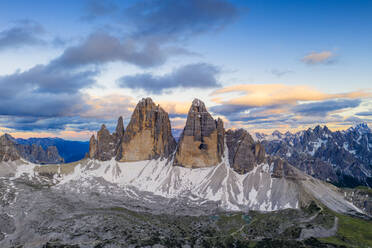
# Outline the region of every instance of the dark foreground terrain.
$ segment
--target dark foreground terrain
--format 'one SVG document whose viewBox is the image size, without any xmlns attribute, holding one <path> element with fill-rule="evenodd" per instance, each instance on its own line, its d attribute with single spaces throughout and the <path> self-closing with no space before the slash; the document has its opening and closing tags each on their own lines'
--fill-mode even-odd
<svg viewBox="0 0 372 248">
<path fill-rule="evenodd" d="M 109 200 L 105 196 L 98 193 L 92 192 L 88 198 L 62 190 L 56 190 L 50 187 L 47 183 L 23 178 L 11 181 L 4 178 L 0 182 L 0 247 L 97 247 L 254 247 L 372 247 L 372 221 L 365 217 L 354 217 L 337 214 L 313 202 L 306 209 L 298 210 L 289 209 L 267 213 L 263 213 L 252 211 L 247 213 L 235 212 L 230 213 L 215 211 L 196 215 L 179 211 L 170 203 L 164 202 L 160 205 L 163 211 L 154 213 L 139 203 L 124 203 L 114 198 Z"/>
</svg>

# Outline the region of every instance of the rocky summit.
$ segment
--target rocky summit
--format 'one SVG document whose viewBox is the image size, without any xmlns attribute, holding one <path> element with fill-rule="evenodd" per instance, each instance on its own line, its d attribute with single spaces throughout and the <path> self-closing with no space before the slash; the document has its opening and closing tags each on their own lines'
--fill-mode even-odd
<svg viewBox="0 0 372 248">
<path fill-rule="evenodd" d="M 121 147 L 121 143 L 124 132 L 123 118 L 119 117 L 117 125 L 116 130 L 112 135 L 103 123 L 101 127 L 97 134 L 97 140 L 94 135 L 91 136 L 89 144 L 89 150 L 88 157 L 91 158 L 97 159 L 102 161 L 106 161 L 111 159 L 115 157 L 119 157 L 120 159 L 119 152 Z"/>
<path fill-rule="evenodd" d="M 236 130 L 228 130 L 226 133 L 226 143 L 228 148 L 229 160 L 230 165 L 237 173 L 244 174 L 254 169 L 258 165 L 265 161 L 265 151 L 263 146 L 259 142 L 255 142 L 248 132 L 242 129 Z"/>
<path fill-rule="evenodd" d="M 215 166 L 221 162 L 221 158 L 224 150 L 224 129 L 222 119 L 214 120 L 213 118 L 207 110 L 204 103 L 198 99 L 195 99 L 192 104 L 189 110 L 185 127 L 179 141 L 174 161 L 174 165 L 192 168 Z"/>
<path fill-rule="evenodd" d="M 151 98 L 145 98 L 138 103 L 133 113 L 130 121 L 124 134 L 121 146 L 121 156 L 120 161 L 137 161 L 161 158 L 167 158 L 172 154 L 176 147 L 176 142 L 171 133 L 171 126 L 168 113 L 159 106 L 154 103 Z"/>
</svg>

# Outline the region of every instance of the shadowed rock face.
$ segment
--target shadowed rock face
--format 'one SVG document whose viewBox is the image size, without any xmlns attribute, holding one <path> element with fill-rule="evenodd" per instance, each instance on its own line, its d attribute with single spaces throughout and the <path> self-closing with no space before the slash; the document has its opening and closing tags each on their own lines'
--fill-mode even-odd
<svg viewBox="0 0 372 248">
<path fill-rule="evenodd" d="M 95 158 L 100 160 L 105 161 L 109 160 L 115 156 L 115 145 L 114 138 L 110 133 L 104 124 L 103 124 L 100 129 L 97 133 L 97 142 Z"/>
<path fill-rule="evenodd" d="M 19 159 L 20 157 L 18 150 L 16 148 L 15 144 L 12 139 L 13 139 L 10 135 L 6 134 L 0 137 L 0 161 L 13 161 Z"/>
<path fill-rule="evenodd" d="M 159 105 L 155 105 L 151 98 L 147 98 L 141 100 L 137 105 L 132 115 L 131 119 L 123 136 L 121 144 L 121 153 L 120 161 L 136 161 L 169 157 L 174 151 L 176 147 L 176 142 L 172 135 L 170 121 L 168 115 Z"/>
<path fill-rule="evenodd" d="M 214 166 L 221 162 L 221 158 L 223 154 L 224 140 L 224 132 L 223 123 L 220 119 L 216 122 L 207 110 L 204 103 L 196 98 L 192 103 L 188 115 L 185 128 L 181 136 L 174 161 L 174 165 L 192 168 L 196 168 Z"/>
<path fill-rule="evenodd" d="M 20 156 L 29 161 L 34 163 L 38 163 L 42 164 L 47 163 L 62 163 L 64 162 L 63 158 L 59 155 L 57 148 L 54 146 L 49 146 L 45 151 L 41 145 L 34 144 L 30 145 L 28 145 L 16 144 L 17 149 L 19 152 Z"/>
<path fill-rule="evenodd" d="M 229 162 L 231 167 L 237 172 L 241 174 L 244 174 L 252 170 L 259 164 L 263 163 L 265 160 L 265 151 L 262 145 L 259 143 L 254 142 L 253 138 L 250 136 L 248 132 L 242 129 L 236 130 L 228 130 L 226 133 L 226 143 L 228 148 L 229 156 Z"/>
<path fill-rule="evenodd" d="M 100 130 L 97 133 L 97 140 L 93 134 L 90 140 L 89 153 L 89 157 L 104 161 L 106 161 L 118 156 L 119 151 L 121 146 L 121 142 L 124 135 L 123 117 L 120 117 L 117 124 L 116 131 L 111 135 L 109 131 L 103 123 Z"/>
<path fill-rule="evenodd" d="M 63 158 L 59 154 L 57 148 L 54 146 L 50 146 L 45 150 L 39 145 L 34 144 L 30 145 L 20 144 L 16 143 L 15 139 L 9 135 L 7 134 L 0 137 L 0 161 L 14 161 L 20 159 L 21 157 L 31 162 L 36 163 L 62 163 L 64 162 Z"/>
<path fill-rule="evenodd" d="M 118 120 L 115 132 L 112 135 L 114 140 L 115 146 L 116 161 L 121 159 L 122 152 L 122 148 L 121 144 L 123 140 L 124 134 L 124 128 L 123 119 L 121 115 Z"/>
<path fill-rule="evenodd" d="M 319 126 L 295 133 L 288 132 L 284 134 L 277 131 L 270 135 L 256 134 L 256 138 L 259 139 L 264 146 L 266 151 L 269 155 L 277 156 L 288 161 L 292 165 L 299 169 L 316 178 L 327 181 L 339 186 L 348 187 L 355 187 L 359 185 L 372 186 L 372 166 L 372 133 L 367 124 L 359 124 L 344 131 L 338 131 L 332 132 L 325 126 L 323 127 Z"/>
</svg>

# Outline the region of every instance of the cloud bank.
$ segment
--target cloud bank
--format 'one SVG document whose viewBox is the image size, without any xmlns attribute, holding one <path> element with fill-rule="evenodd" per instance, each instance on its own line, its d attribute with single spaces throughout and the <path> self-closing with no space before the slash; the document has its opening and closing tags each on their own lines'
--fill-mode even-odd
<svg viewBox="0 0 372 248">
<path fill-rule="evenodd" d="M 209 64 L 203 63 L 197 63 L 195 64 L 191 64 L 179 67 L 180 68 L 175 69 L 170 73 L 159 76 L 154 76 L 153 74 L 147 73 L 138 74 L 131 76 L 125 76 L 119 79 L 118 83 L 120 87 L 134 89 L 141 89 L 148 93 L 159 94 L 163 93 L 166 90 L 180 87 L 185 88 L 215 88 L 221 86 L 218 82 L 217 77 L 221 70 L 217 67 Z"/>
</svg>

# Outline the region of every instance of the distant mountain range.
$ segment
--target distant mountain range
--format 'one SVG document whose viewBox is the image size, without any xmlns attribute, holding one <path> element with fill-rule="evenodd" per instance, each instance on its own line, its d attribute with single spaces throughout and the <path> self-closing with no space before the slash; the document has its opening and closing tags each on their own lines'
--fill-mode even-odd
<svg viewBox="0 0 372 248">
<path fill-rule="evenodd" d="M 35 138 L 23 139 L 19 138 L 15 140 L 17 144 L 31 145 L 36 144 L 34 145 L 41 146 L 45 151 L 48 147 L 53 146 L 57 148 L 59 155 L 63 158 L 65 163 L 77 161 L 82 159 L 89 150 L 89 141 L 74 141 L 66 140 L 59 138 Z"/>
<path fill-rule="evenodd" d="M 259 141 L 264 145 L 265 149 L 268 154 L 280 157 L 286 160 L 292 165 L 312 176 L 319 179 L 330 182 L 338 186 L 347 187 L 354 187 L 360 185 L 372 187 L 372 135 L 371 130 L 366 123 L 362 123 L 343 131 L 338 131 L 332 132 L 325 126 L 323 127 L 319 126 L 295 133 L 287 132 L 283 134 L 278 131 L 274 131 L 271 135 L 260 133 L 253 134 L 255 140 Z"/>
</svg>

